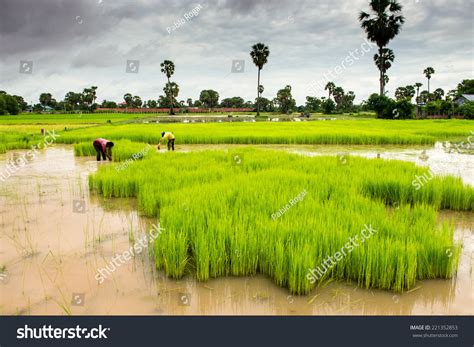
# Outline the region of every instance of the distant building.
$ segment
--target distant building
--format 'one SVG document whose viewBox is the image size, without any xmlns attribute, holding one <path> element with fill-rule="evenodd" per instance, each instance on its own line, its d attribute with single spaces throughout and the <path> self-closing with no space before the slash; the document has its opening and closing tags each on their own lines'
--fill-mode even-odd
<svg viewBox="0 0 474 347">
<path fill-rule="evenodd" d="M 460 106 L 463 105 L 467 102 L 474 102 L 474 94 L 462 94 L 462 95 L 454 100 L 454 102 Z"/>
</svg>

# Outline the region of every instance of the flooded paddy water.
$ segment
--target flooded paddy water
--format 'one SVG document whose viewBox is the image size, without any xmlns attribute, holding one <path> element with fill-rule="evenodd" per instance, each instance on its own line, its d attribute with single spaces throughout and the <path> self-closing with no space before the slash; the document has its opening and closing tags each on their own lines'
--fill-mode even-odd
<svg viewBox="0 0 474 347">
<path fill-rule="evenodd" d="M 20 314 L 29 315 L 57 314 L 206 315 L 342 315 L 346 314 L 409 315 L 453 315 L 472 314 L 473 300 L 472 247 L 474 224 L 474 213 L 440 212 L 440 220 L 452 220 L 456 229 L 455 236 L 463 245 L 457 276 L 450 280 L 420 280 L 411 291 L 401 294 L 388 291 L 362 289 L 350 283 L 333 281 L 324 284 L 306 296 L 294 296 L 264 276 L 246 277 L 228 277 L 199 282 L 190 276 L 178 281 L 167 278 L 161 271 L 157 271 L 146 247 L 127 262 L 118 266 L 100 285 L 96 279 L 96 271 L 106 266 L 116 254 L 130 249 L 134 242 L 141 240 L 156 221 L 139 216 L 134 199 L 103 199 L 89 194 L 87 176 L 101 165 L 110 165 L 105 162 L 97 162 L 92 158 L 74 157 L 72 146 L 56 146 L 44 151 L 0 184 L 0 314 Z M 460 152 L 447 153 L 440 144 L 429 147 L 360 146 L 253 146 L 255 147 L 282 150 L 305 155 L 360 155 L 365 157 L 404 160 L 430 167 L 434 173 L 459 176 L 468 184 L 474 185 L 474 156 Z M 237 148 L 241 146 L 178 146 L 179 151 Z M 0 171 L 4 172 L 8 159 L 20 155 L 23 151 L 12 151 L 0 156 Z"/>
</svg>

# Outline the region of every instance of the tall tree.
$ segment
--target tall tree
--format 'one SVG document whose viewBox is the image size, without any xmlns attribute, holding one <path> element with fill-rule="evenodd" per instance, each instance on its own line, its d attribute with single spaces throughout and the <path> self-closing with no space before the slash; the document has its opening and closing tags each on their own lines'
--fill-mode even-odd
<svg viewBox="0 0 474 347">
<path fill-rule="evenodd" d="M 124 94 L 123 98 L 128 108 L 129 107 L 133 106 L 133 96 L 129 93 L 125 93 L 127 94 Z"/>
<path fill-rule="evenodd" d="M 157 106 L 157 101 L 155 100 L 148 100 L 146 103 L 147 107 L 150 108 L 156 108 Z"/>
<path fill-rule="evenodd" d="M 415 94 L 415 90 L 414 86 L 410 85 L 407 85 L 405 88 L 406 92 L 405 96 L 411 103 L 411 100 Z"/>
<path fill-rule="evenodd" d="M 379 55 L 381 58 L 380 66 L 384 66 L 383 50 L 394 37 L 399 33 L 402 25 L 405 21 L 405 19 L 401 14 L 402 6 L 395 0 L 371 0 L 369 4 L 371 13 L 361 11 L 359 15 L 359 21 L 361 22 L 361 26 L 366 33 L 369 40 L 377 44 L 379 51 Z M 384 95 L 384 72 L 379 68 L 380 75 L 379 79 L 380 87 L 380 96 Z"/>
<path fill-rule="evenodd" d="M 430 92 L 430 81 L 431 77 L 435 72 L 435 70 L 431 67 L 427 67 L 423 72 L 428 81 L 428 95 Z"/>
<path fill-rule="evenodd" d="M 398 87 L 395 92 L 395 96 L 398 102 L 405 99 L 410 101 L 411 103 L 411 100 L 415 94 L 415 89 L 413 86 L 409 85 L 408 86 L 402 87 Z"/>
<path fill-rule="evenodd" d="M 375 54 L 374 57 L 374 61 L 380 72 L 381 71 L 382 73 L 383 89 L 385 93 L 386 78 L 385 78 L 387 70 L 391 67 L 395 57 L 393 50 L 392 50 L 388 48 L 383 48 L 382 50 L 382 54 Z"/>
<path fill-rule="evenodd" d="M 458 95 L 458 91 L 454 89 L 455 90 L 450 90 L 446 95 L 446 100 L 448 101 L 452 101 L 456 99 Z"/>
<path fill-rule="evenodd" d="M 64 101 L 69 105 L 71 109 L 75 110 L 76 109 L 82 104 L 83 100 L 83 94 L 81 93 L 76 93 L 72 91 L 69 91 L 65 96 Z"/>
<path fill-rule="evenodd" d="M 201 91 L 199 100 L 204 106 L 205 107 L 210 109 L 215 107 L 218 105 L 219 95 L 217 91 L 211 90 L 204 90 L 202 91 Z"/>
<path fill-rule="evenodd" d="M 406 88 L 404 87 L 398 87 L 395 92 L 395 98 L 399 101 L 405 98 L 406 90 Z"/>
<path fill-rule="evenodd" d="M 420 94 L 420 99 L 421 103 L 428 103 L 426 102 L 430 101 L 429 95 L 430 97 L 430 95 L 427 90 L 423 90 Z"/>
<path fill-rule="evenodd" d="M 416 88 L 416 102 L 419 103 L 419 91 L 423 84 L 419 82 L 418 82 L 414 85 Z"/>
<path fill-rule="evenodd" d="M 141 108 L 142 105 L 142 101 L 141 97 L 137 96 L 133 96 L 132 101 L 133 108 Z"/>
<path fill-rule="evenodd" d="M 171 105 L 176 104 L 176 99 L 179 93 L 179 86 L 174 82 L 170 82 L 172 83 L 167 83 L 163 89 L 164 93 L 168 96 Z"/>
<path fill-rule="evenodd" d="M 43 107 L 47 106 L 51 106 L 52 99 L 52 95 L 49 93 L 41 93 L 39 99 L 40 103 Z"/>
<path fill-rule="evenodd" d="M 92 99 L 93 99 L 92 102 L 95 103 L 97 97 L 96 92 L 98 88 L 97 86 L 93 86 L 89 89 L 91 89 Z"/>
<path fill-rule="evenodd" d="M 335 87 L 333 91 L 333 97 L 338 109 L 340 109 L 342 105 L 344 95 L 345 95 L 344 89 L 341 87 Z"/>
<path fill-rule="evenodd" d="M 259 116 L 259 107 L 260 103 L 258 103 L 258 99 L 260 98 L 261 91 L 260 93 L 260 72 L 265 64 L 267 63 L 270 52 L 268 46 L 267 46 L 262 43 L 258 43 L 254 45 L 253 44 L 251 53 L 250 54 L 254 64 L 256 65 L 258 69 L 257 92 L 257 116 Z"/>
<path fill-rule="evenodd" d="M 89 88 L 84 88 L 82 95 L 83 95 L 83 100 L 89 107 L 93 104 L 95 103 L 96 97 L 96 91 L 98 87 L 97 86 L 93 86 Z"/>
<path fill-rule="evenodd" d="M 22 96 L 14 95 L 13 96 L 16 100 L 20 109 L 20 110 L 24 111 L 26 110 L 28 106 L 27 102 L 25 102 L 23 97 Z"/>
<path fill-rule="evenodd" d="M 458 97 L 462 95 L 463 94 L 474 94 L 474 79 L 466 79 L 459 83 L 457 87 L 457 95 Z"/>
<path fill-rule="evenodd" d="M 231 98 L 226 98 L 221 101 L 220 106 L 226 108 L 240 108 L 244 107 L 244 103 L 245 103 L 244 99 L 240 97 L 233 97 Z"/>
<path fill-rule="evenodd" d="M 325 90 L 328 90 L 328 99 L 330 99 L 331 95 L 332 95 L 334 90 L 336 87 L 334 83 L 332 82 L 328 82 L 325 87 Z"/>
<path fill-rule="evenodd" d="M 161 72 L 162 72 L 166 75 L 168 82 L 168 86 L 170 83 L 170 77 L 174 74 L 175 66 L 173 62 L 169 60 L 165 60 L 160 64 L 161 68 Z M 170 93 L 170 95 L 168 95 L 170 102 L 170 115 L 174 115 L 173 104 L 173 97 Z"/>
<path fill-rule="evenodd" d="M 442 99 L 445 94 L 444 90 L 441 88 L 437 88 L 433 93 L 434 99 L 437 100 L 442 100 Z"/>
<path fill-rule="evenodd" d="M 306 99 L 306 103 L 305 107 L 308 112 L 319 112 L 321 109 L 321 99 L 320 99 L 316 97 L 307 96 Z"/>
<path fill-rule="evenodd" d="M 282 89 L 277 92 L 277 95 L 276 100 L 282 113 L 290 113 L 291 111 L 294 107 L 296 103 L 292 96 L 291 90 L 292 90 L 291 86 L 287 85 Z"/>
</svg>

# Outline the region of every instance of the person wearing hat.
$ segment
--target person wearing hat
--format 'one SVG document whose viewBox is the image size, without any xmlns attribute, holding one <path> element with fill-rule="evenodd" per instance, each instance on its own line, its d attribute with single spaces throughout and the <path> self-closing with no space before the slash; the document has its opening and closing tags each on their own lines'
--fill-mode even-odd
<svg viewBox="0 0 474 347">
<path fill-rule="evenodd" d="M 174 146 L 175 142 L 175 137 L 173 133 L 171 132 L 162 132 L 161 134 L 161 138 L 158 145 L 158 149 L 160 149 L 161 145 L 161 143 L 167 140 L 167 142 L 168 152 L 171 148 L 174 152 L 175 148 Z"/>
<path fill-rule="evenodd" d="M 101 161 L 101 156 L 104 161 L 105 161 L 107 157 L 109 160 L 112 160 L 112 148 L 115 144 L 113 142 L 102 138 L 99 138 L 95 140 L 94 139 L 93 146 L 96 151 L 97 155 L 97 161 Z"/>
</svg>

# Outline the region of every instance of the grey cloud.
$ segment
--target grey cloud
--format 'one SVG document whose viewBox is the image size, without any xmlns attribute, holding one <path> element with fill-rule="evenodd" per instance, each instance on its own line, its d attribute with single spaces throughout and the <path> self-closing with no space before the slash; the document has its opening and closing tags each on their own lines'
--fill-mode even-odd
<svg viewBox="0 0 474 347">
<path fill-rule="evenodd" d="M 278 89 L 291 82 L 298 103 L 304 103 L 307 85 L 321 78 L 325 71 L 332 69 L 344 59 L 348 52 L 360 46 L 365 36 L 357 20 L 358 11 L 368 9 L 368 0 L 345 1 L 273 0 L 187 0 L 183 1 L 163 0 L 158 1 L 92 0 L 73 1 L 59 0 L 0 0 L 3 15 L 0 24 L 0 70 L 1 76 L 0 89 L 26 95 L 27 99 L 36 99 L 41 90 L 32 91 L 31 81 L 18 73 L 19 60 L 34 60 L 34 78 L 40 79 L 42 88 L 57 91 L 60 98 L 69 90 L 80 89 L 90 81 L 99 86 L 99 98 L 120 100 L 126 91 L 138 93 L 145 99 L 159 97 L 165 80 L 159 70 L 159 63 L 164 59 L 172 59 L 176 65 L 175 79 L 180 86 L 180 99 L 196 98 L 202 88 L 215 88 L 224 97 L 239 93 L 247 99 L 253 100 L 256 71 L 248 55 L 252 44 L 261 41 L 269 45 L 271 51 L 269 62 L 264 68 L 261 81 L 265 86 L 264 96 L 272 98 Z M 393 92 L 397 86 L 423 80 L 422 69 L 431 64 L 437 71 L 432 84 L 450 90 L 462 79 L 472 75 L 472 2 L 435 0 L 401 0 L 407 21 L 398 37 L 389 44 L 396 54 L 395 64 L 389 71 L 390 78 L 389 89 Z M 372 60 L 372 52 L 334 79 L 337 84 L 355 92 L 359 101 L 377 90 L 377 72 Z M 169 35 L 166 29 L 199 4 L 204 7 L 199 14 Z M 238 76 L 230 73 L 231 59 L 244 59 L 246 63 L 245 73 Z M 140 59 L 140 73 L 131 75 L 124 72 L 126 59 Z"/>
</svg>

